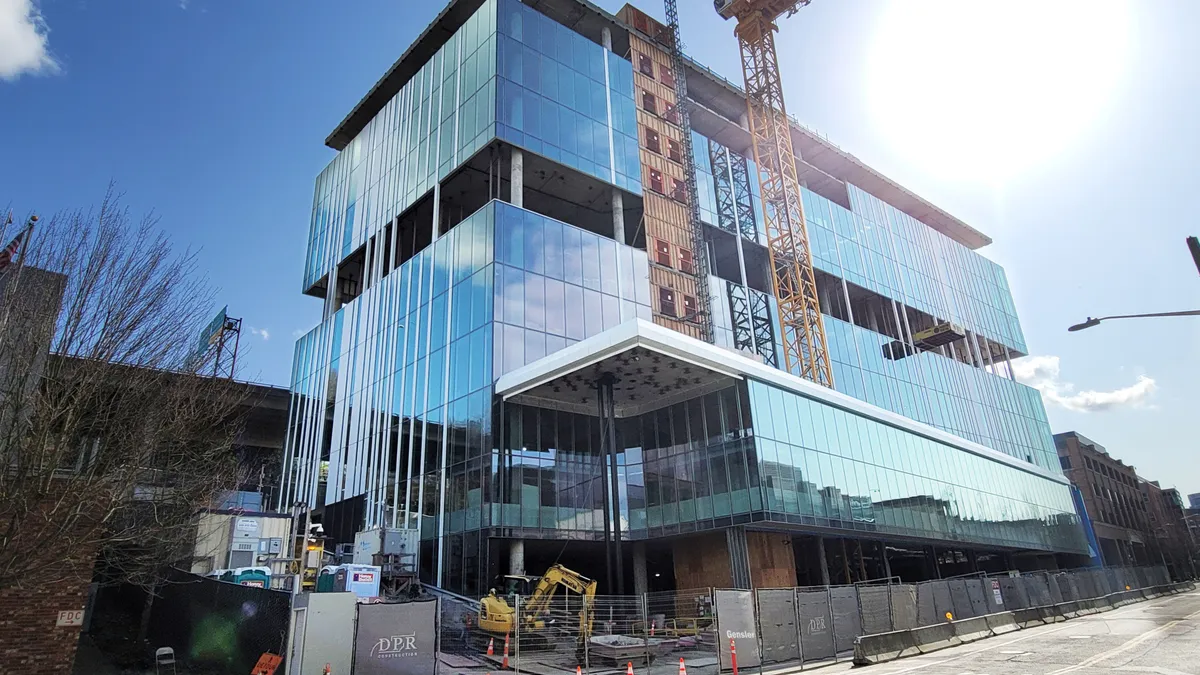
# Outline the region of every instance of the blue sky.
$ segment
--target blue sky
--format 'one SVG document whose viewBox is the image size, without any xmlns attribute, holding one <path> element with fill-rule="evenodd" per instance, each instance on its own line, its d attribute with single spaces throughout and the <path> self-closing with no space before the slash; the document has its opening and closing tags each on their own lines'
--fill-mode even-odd
<svg viewBox="0 0 1200 675">
<path fill-rule="evenodd" d="M 1163 484 L 1200 493 L 1200 467 L 1190 429 L 1198 400 L 1200 319 L 1118 321 L 1069 335 L 1064 327 L 1087 316 L 1200 307 L 1200 276 L 1188 256 L 1183 237 L 1200 232 L 1194 198 L 1200 165 L 1200 49 L 1190 28 L 1200 24 L 1200 2 L 1063 2 L 1055 8 L 960 2 L 949 12 L 945 0 L 878 0 L 850 3 L 819 0 L 782 24 L 778 40 L 789 111 L 868 163 L 996 239 L 983 253 L 1006 267 L 1031 350 L 1020 374 L 1043 389 L 1055 431 L 1078 430 Z M 135 213 L 153 209 L 179 246 L 200 249 L 200 260 L 233 315 L 243 317 L 246 376 L 286 385 L 295 335 L 318 321 L 318 303 L 298 293 L 314 177 L 333 156 L 322 140 L 435 15 L 441 2 L 358 0 L 354 2 L 176 0 L 0 0 L 0 203 L 45 212 L 94 204 L 114 179 Z M 735 82 L 740 79 L 736 40 L 705 0 L 681 1 L 684 38 L 697 58 Z M 660 2 L 638 3 L 661 18 Z M 614 13 L 621 2 L 598 0 Z"/>
</svg>

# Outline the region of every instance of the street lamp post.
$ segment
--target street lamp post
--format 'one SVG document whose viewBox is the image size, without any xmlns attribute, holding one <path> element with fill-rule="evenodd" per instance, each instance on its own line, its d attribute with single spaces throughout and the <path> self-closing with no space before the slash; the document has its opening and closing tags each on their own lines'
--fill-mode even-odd
<svg viewBox="0 0 1200 675">
<path fill-rule="evenodd" d="M 1071 326 L 1066 330 L 1074 332 L 1093 327 L 1106 320 L 1119 319 L 1160 317 L 1193 316 L 1200 316 L 1200 310 L 1188 310 L 1184 311 L 1153 313 L 1126 315 L 1117 315 L 1095 318 L 1089 317 L 1083 322 Z"/>
</svg>

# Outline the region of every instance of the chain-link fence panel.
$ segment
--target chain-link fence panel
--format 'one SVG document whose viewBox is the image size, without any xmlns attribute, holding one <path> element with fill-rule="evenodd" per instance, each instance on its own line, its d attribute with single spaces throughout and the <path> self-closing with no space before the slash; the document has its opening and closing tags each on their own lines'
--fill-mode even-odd
<svg viewBox="0 0 1200 675">
<path fill-rule="evenodd" d="M 1064 602 L 1064 600 L 1060 586 L 1058 576 L 1052 573 L 1045 573 L 1044 578 L 1049 591 L 1050 598 L 1052 604 L 1056 604 Z"/>
<path fill-rule="evenodd" d="M 857 587 L 863 634 L 873 634 L 893 631 L 890 585 L 861 585 Z"/>
<path fill-rule="evenodd" d="M 1103 571 L 1107 581 L 1107 585 L 1111 592 L 1117 592 L 1125 590 L 1124 585 L 1118 575 L 1119 570 L 1116 568 L 1109 568 Z"/>
<path fill-rule="evenodd" d="M 862 634 L 862 624 L 859 610 L 857 589 L 851 586 L 830 587 L 830 603 L 833 614 L 833 627 L 836 647 L 838 654 L 846 653 L 852 650 L 855 638 Z"/>
<path fill-rule="evenodd" d="M 893 630 L 905 630 L 914 628 L 918 625 L 917 590 L 916 585 L 910 584 L 889 585 L 893 625 Z"/>
<path fill-rule="evenodd" d="M 971 604 L 973 616 L 981 616 L 986 615 L 990 611 L 986 594 L 985 585 L 985 581 L 981 578 L 972 578 L 966 580 L 966 586 L 967 594 Z"/>
<path fill-rule="evenodd" d="M 735 645 L 737 663 L 743 670 L 760 666 L 761 662 L 760 644 L 758 640 L 755 596 L 753 591 L 741 589 L 714 589 L 713 595 L 717 618 L 718 632 L 721 636 L 719 653 L 722 670 L 732 668 Z"/>
<path fill-rule="evenodd" d="M 833 631 L 833 617 L 829 592 L 826 588 L 819 589 L 797 589 L 795 593 L 799 622 L 802 659 L 807 663 L 836 658 L 836 648 Z"/>
<path fill-rule="evenodd" d="M 1040 573 L 1026 578 L 1027 588 L 1029 592 L 1031 605 L 1036 606 L 1046 606 L 1054 603 L 1045 574 Z"/>
<path fill-rule="evenodd" d="M 673 649 L 679 640 L 659 634 L 658 618 L 653 622 L 649 620 L 645 599 L 641 596 L 596 596 L 587 605 L 582 632 L 559 632 L 554 650 L 530 654 L 527 662 L 523 654 L 521 662 L 530 664 L 529 672 L 542 672 L 555 669 L 571 671 L 578 666 L 590 672 L 622 667 L 632 662 L 636 668 L 647 667 Z"/>
<path fill-rule="evenodd" d="M 762 662 L 769 664 L 780 664 L 800 661 L 799 628 L 797 624 L 797 612 L 794 589 L 761 589 L 756 592 L 758 614 L 759 632 L 762 648 Z"/>
<path fill-rule="evenodd" d="M 264 652 L 285 656 L 291 613 L 291 595 L 281 591 L 249 586 L 202 577 L 179 570 L 172 570 L 152 607 L 148 638 L 151 645 L 172 647 L 181 665 L 180 671 L 189 666 L 201 672 L 211 667 L 219 672 L 249 672 Z M 217 640 L 212 636 L 225 636 Z"/>
<path fill-rule="evenodd" d="M 646 619 L 649 623 L 649 629 L 642 632 L 651 633 L 651 637 L 669 640 L 672 648 L 668 661 L 677 662 L 679 658 L 683 658 L 689 673 L 700 675 L 714 675 L 719 672 L 718 653 L 720 642 L 717 632 L 713 602 L 712 588 L 650 593 L 646 595 Z M 662 657 L 655 663 L 665 663 Z"/>
<path fill-rule="evenodd" d="M 937 581 L 931 583 L 934 601 L 935 611 L 934 617 L 932 623 L 940 623 L 946 621 L 946 613 L 953 615 L 955 609 L 953 603 L 949 581 Z"/>
<path fill-rule="evenodd" d="M 960 579 L 953 579 L 948 581 L 951 598 L 952 614 L 955 619 L 961 619 L 972 618 L 974 614 L 971 602 L 967 592 L 966 580 Z"/>
<path fill-rule="evenodd" d="M 1020 578 L 1008 577 L 1002 577 L 1000 580 L 1002 595 L 1004 602 L 1004 608 L 1008 610 L 1023 609 L 1029 607 L 1028 597 L 1023 586 L 1020 582 Z"/>
<path fill-rule="evenodd" d="M 931 625 L 937 623 L 940 615 L 937 610 L 935 595 L 935 584 L 941 582 L 921 582 L 916 585 L 917 597 L 917 620 L 918 626 L 922 626 Z"/>
<path fill-rule="evenodd" d="M 1074 575 L 1079 591 L 1080 597 L 1084 599 L 1091 599 L 1097 597 L 1094 579 L 1091 574 L 1085 571 L 1077 573 Z"/>
</svg>

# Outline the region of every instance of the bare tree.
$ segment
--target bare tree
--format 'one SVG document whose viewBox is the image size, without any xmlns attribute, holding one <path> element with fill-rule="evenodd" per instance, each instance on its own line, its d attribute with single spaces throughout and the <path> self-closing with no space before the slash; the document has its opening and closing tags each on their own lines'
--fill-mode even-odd
<svg viewBox="0 0 1200 675">
<path fill-rule="evenodd" d="M 37 223 L 23 260 L 0 274 L 0 589 L 37 587 L 74 579 L 90 579 L 98 555 L 102 572 L 112 578 L 153 588 L 164 566 L 189 556 L 195 513 L 236 483 L 237 461 L 232 449 L 247 388 L 232 381 L 202 376 L 206 362 L 193 356 L 198 333 L 211 312 L 212 296 L 191 252 L 176 253 L 153 215 L 135 221 L 111 189 L 97 209 L 62 213 Z M 2 241 L 16 234 L 10 226 Z"/>
</svg>

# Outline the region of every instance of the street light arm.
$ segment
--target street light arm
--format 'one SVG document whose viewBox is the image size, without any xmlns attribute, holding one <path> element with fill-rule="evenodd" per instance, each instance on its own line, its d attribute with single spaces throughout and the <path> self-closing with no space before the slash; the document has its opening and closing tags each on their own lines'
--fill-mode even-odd
<svg viewBox="0 0 1200 675">
<path fill-rule="evenodd" d="M 1098 321 L 1113 319 L 1134 318 L 1162 317 L 1183 316 L 1195 316 L 1200 315 L 1200 309 L 1195 310 L 1191 310 L 1171 312 L 1152 313 L 1129 315 L 1118 315 L 1103 317 L 1096 319 Z"/>
<path fill-rule="evenodd" d="M 1200 316 L 1200 309 L 1194 310 L 1126 315 L 1117 315 L 1095 318 L 1090 317 L 1084 322 L 1069 327 L 1067 330 L 1072 332 L 1092 327 L 1105 320 L 1117 319 L 1140 318 L 1165 317 L 1188 316 Z"/>
</svg>

